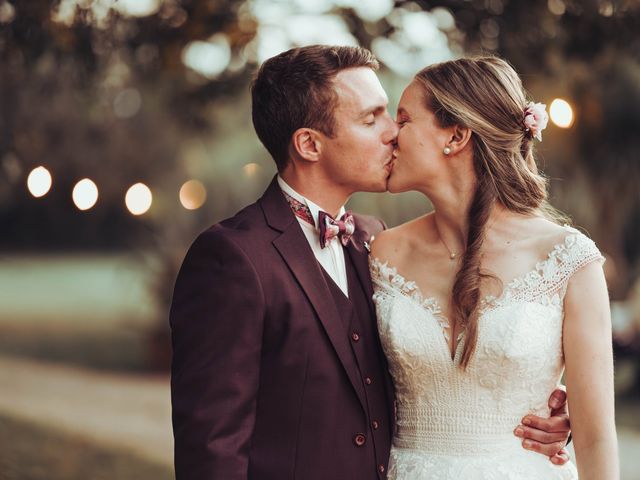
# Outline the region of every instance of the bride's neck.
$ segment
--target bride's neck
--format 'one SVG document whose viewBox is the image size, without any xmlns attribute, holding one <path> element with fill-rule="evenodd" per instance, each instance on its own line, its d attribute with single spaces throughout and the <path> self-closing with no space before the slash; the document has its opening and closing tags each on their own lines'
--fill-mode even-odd
<svg viewBox="0 0 640 480">
<path fill-rule="evenodd" d="M 463 252 L 466 248 L 469 224 L 468 213 L 473 197 L 468 198 L 462 197 L 459 202 L 452 201 L 444 202 L 432 201 L 434 208 L 434 220 L 437 232 L 450 250 L 457 252 Z M 495 202 L 490 208 L 489 216 L 484 226 L 486 236 L 490 230 L 498 223 L 503 222 L 512 216 L 506 208 L 499 202 Z"/>
<path fill-rule="evenodd" d="M 430 192 L 429 198 L 434 208 L 434 220 L 438 235 L 451 251 L 460 252 L 465 250 L 468 228 L 468 214 L 469 208 L 473 199 L 474 189 L 471 185 L 466 188 L 458 188 L 442 189 L 437 192 Z"/>
</svg>

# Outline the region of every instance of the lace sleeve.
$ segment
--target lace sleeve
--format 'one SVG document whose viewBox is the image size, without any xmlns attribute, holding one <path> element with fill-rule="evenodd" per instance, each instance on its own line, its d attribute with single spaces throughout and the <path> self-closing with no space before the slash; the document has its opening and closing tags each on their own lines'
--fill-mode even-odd
<svg viewBox="0 0 640 480">
<path fill-rule="evenodd" d="M 567 247 L 567 261 L 569 269 L 569 277 L 585 266 L 595 261 L 599 261 L 602 263 L 606 260 L 593 241 L 585 235 L 579 232 L 569 237 Z"/>
<path fill-rule="evenodd" d="M 562 296 L 566 293 L 566 289 L 570 278 L 577 272 L 586 266 L 596 261 L 604 263 L 605 259 L 595 244 L 590 238 L 576 230 L 571 229 L 574 233 L 568 236 L 565 241 L 565 248 L 558 252 L 558 269 L 560 274 L 557 279 L 560 285 Z"/>
</svg>

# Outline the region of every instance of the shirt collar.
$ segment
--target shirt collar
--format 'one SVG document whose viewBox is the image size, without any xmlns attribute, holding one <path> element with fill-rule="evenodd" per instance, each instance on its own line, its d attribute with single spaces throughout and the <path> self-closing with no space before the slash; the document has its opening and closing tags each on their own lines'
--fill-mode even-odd
<svg viewBox="0 0 640 480">
<path fill-rule="evenodd" d="M 279 175 L 277 175 L 277 181 L 281 189 L 286 193 L 298 201 L 306 205 L 309 209 L 313 218 L 314 222 L 316 228 L 318 228 L 318 219 L 319 213 L 322 209 L 320 207 L 297 192 L 290 186 L 286 183 L 284 179 Z M 346 207 L 342 206 L 339 211 L 338 218 L 345 214 L 345 208 Z"/>
</svg>

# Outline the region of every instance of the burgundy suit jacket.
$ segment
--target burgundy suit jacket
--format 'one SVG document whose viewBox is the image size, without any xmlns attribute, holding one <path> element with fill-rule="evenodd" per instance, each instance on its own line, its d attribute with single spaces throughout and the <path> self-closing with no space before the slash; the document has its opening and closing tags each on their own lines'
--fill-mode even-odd
<svg viewBox="0 0 640 480">
<path fill-rule="evenodd" d="M 381 426 L 373 448 L 370 414 L 364 394 L 363 369 L 354 353 L 353 334 L 347 331 L 321 269 L 297 221 L 274 179 L 262 198 L 235 215 L 203 232 L 190 247 L 177 278 L 170 315 L 173 353 L 171 385 L 176 480 L 292 479 L 315 480 L 384 478 L 379 459 L 388 460 L 393 424 L 393 392 L 375 325 L 365 242 L 385 225 L 371 217 L 356 216 L 356 234 L 347 250 L 366 293 L 371 310 L 369 327 L 360 333 L 375 341 L 378 363 L 367 365 L 367 373 L 385 382 L 384 398 L 370 399 L 384 402 L 384 413 L 377 413 Z"/>
</svg>

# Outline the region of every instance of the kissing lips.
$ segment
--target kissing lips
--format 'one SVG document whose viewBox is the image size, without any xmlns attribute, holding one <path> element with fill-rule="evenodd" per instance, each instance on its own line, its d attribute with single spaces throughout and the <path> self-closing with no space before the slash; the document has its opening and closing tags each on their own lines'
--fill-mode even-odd
<svg viewBox="0 0 640 480">
<path fill-rule="evenodd" d="M 384 168 L 390 173 L 394 166 L 397 159 L 397 157 L 395 151 L 392 154 L 390 159 L 385 163 Z"/>
</svg>

